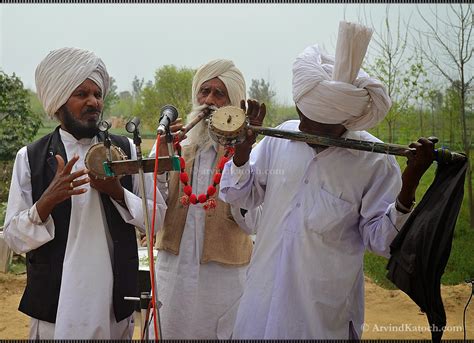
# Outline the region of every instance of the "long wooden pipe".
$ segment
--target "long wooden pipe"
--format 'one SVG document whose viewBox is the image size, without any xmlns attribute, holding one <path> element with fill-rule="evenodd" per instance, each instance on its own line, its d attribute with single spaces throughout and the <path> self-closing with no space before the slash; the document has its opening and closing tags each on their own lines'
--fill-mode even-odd
<svg viewBox="0 0 474 343">
<path fill-rule="evenodd" d="M 273 137 L 305 142 L 307 143 L 325 146 L 330 146 L 346 148 L 364 151 L 394 155 L 406 157 L 408 152 L 416 150 L 406 146 L 395 144 L 365 141 L 342 138 L 334 138 L 299 132 L 249 125 L 246 127 L 256 133 Z M 452 152 L 445 148 L 434 149 L 435 159 L 438 163 L 448 163 L 465 160 L 466 158 L 463 154 Z M 430 139 L 436 144 L 437 139 Z"/>
</svg>

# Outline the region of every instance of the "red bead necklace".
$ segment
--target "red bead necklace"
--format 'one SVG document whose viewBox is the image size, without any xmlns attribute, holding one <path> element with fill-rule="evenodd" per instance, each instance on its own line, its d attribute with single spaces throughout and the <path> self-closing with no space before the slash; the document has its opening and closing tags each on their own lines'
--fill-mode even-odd
<svg viewBox="0 0 474 343">
<path fill-rule="evenodd" d="M 180 199 L 181 205 L 187 206 L 190 204 L 194 205 L 202 202 L 204 210 L 213 209 L 217 206 L 217 202 L 214 196 L 216 192 L 216 188 L 220 182 L 224 166 L 230 159 L 233 155 L 235 151 L 233 147 L 225 147 L 225 153 L 217 164 L 215 173 L 212 180 L 213 183 L 208 187 L 206 193 L 202 193 L 197 195 L 192 192 L 192 186 L 188 184 L 189 180 L 189 176 L 185 171 L 185 163 L 184 159 L 181 155 L 181 147 L 178 140 L 175 143 L 175 148 L 178 152 L 180 163 L 180 182 L 184 185 L 183 189 L 184 195 Z"/>
</svg>

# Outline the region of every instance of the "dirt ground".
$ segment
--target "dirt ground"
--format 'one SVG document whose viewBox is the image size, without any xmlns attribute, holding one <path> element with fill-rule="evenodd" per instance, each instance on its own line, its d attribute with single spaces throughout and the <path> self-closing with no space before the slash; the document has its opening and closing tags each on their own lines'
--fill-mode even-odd
<svg viewBox="0 0 474 343">
<path fill-rule="evenodd" d="M 430 335 L 426 317 L 413 302 L 403 292 L 396 290 L 386 290 L 379 287 L 366 278 L 366 314 L 363 339 L 430 339 Z M 0 274 L 0 339 L 28 339 L 28 331 L 29 321 L 28 317 L 17 310 L 18 304 L 26 282 L 26 275 Z M 458 285 L 456 286 L 442 286 L 442 292 L 443 300 L 447 315 L 447 327 L 443 339 L 463 339 L 463 311 L 471 292 L 470 285 Z M 474 339 L 474 299 L 467 310 L 466 325 L 468 339 Z M 139 338 L 137 329 L 133 338 Z"/>
</svg>

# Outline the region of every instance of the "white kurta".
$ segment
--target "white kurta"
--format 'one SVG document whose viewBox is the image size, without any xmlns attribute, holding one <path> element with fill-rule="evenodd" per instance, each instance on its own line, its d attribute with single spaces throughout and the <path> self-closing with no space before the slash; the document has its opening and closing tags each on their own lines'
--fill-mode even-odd
<svg viewBox="0 0 474 343">
<path fill-rule="evenodd" d="M 363 255 L 366 248 L 384 256 L 389 256 L 389 245 L 408 216 L 396 211 L 394 203 L 401 186 L 400 169 L 392 156 L 331 147 L 317 154 L 306 143 L 266 137 L 253 149 L 249 162 L 239 168 L 231 160 L 226 164 L 221 183 L 221 196 L 225 201 L 244 208 L 251 208 L 265 202 L 244 290 L 237 316 L 233 338 L 278 339 L 348 339 L 351 323 L 360 338 L 364 316 L 364 296 Z M 346 138 L 366 140 L 377 140 L 365 131 L 347 132 Z M 286 130 L 298 130 L 299 121 L 293 120 L 283 123 L 280 127 Z"/>
<path fill-rule="evenodd" d="M 180 254 L 176 255 L 163 251 L 158 252 L 156 268 L 157 286 L 158 297 L 163 304 L 160 313 L 164 339 L 198 339 L 229 338 L 233 328 L 239 300 L 242 295 L 247 266 L 239 267 L 227 267 L 214 262 L 200 264 L 204 239 L 205 209 L 199 204 L 189 206 L 184 230 L 180 246 Z M 217 153 L 214 145 L 203 151 L 197 151 L 192 174 L 192 183 L 193 193 L 198 194 L 206 192 L 207 188 L 210 184 L 215 171 Z M 250 233 L 258 219 L 258 211 L 249 211 L 243 219 L 239 207 L 232 207 L 231 211 L 239 226 Z M 161 184 L 160 188 L 166 198 L 167 191 L 165 182 L 166 176 L 160 175 Z"/>
<path fill-rule="evenodd" d="M 70 223 L 64 261 L 57 317 L 54 329 L 54 339 L 92 339 L 129 338 L 129 318 L 117 323 L 113 312 L 112 295 L 113 277 L 112 268 L 113 248 L 99 192 L 87 184 L 81 187 L 88 189 L 86 193 L 71 197 L 72 205 Z M 32 202 L 31 175 L 26 146 L 18 151 L 14 166 L 4 229 L 6 242 L 16 253 L 23 253 L 33 250 L 54 239 L 55 229 L 51 215 L 45 223 L 41 223 L 36 207 Z M 133 175 L 133 193 L 124 190 L 125 201 L 128 210 L 112 200 L 122 217 L 128 223 L 143 229 L 143 211 L 138 189 L 138 175 Z M 79 155 L 79 159 L 74 166 L 72 172 L 84 168 L 84 157 L 90 146 L 96 142 L 96 138 L 77 140 L 66 131 L 60 130 L 61 138 L 69 161 L 75 154 Z M 162 223 L 166 206 L 162 197 L 158 193 L 157 202 L 156 223 Z M 146 199 L 153 199 L 153 181 L 152 174 L 146 174 Z M 136 159 L 136 152 L 130 139 L 132 159 Z M 149 213 L 151 216 L 152 200 L 148 200 Z"/>
</svg>

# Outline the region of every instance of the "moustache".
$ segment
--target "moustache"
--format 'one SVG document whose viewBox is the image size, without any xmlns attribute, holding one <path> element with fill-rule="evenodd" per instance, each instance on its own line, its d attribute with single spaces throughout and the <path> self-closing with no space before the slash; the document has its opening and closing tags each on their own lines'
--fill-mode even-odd
<svg viewBox="0 0 474 343">
<path fill-rule="evenodd" d="M 84 109 L 81 113 L 82 115 L 89 114 L 96 114 L 100 115 L 101 113 L 100 109 L 95 107 L 88 107 Z"/>
</svg>

